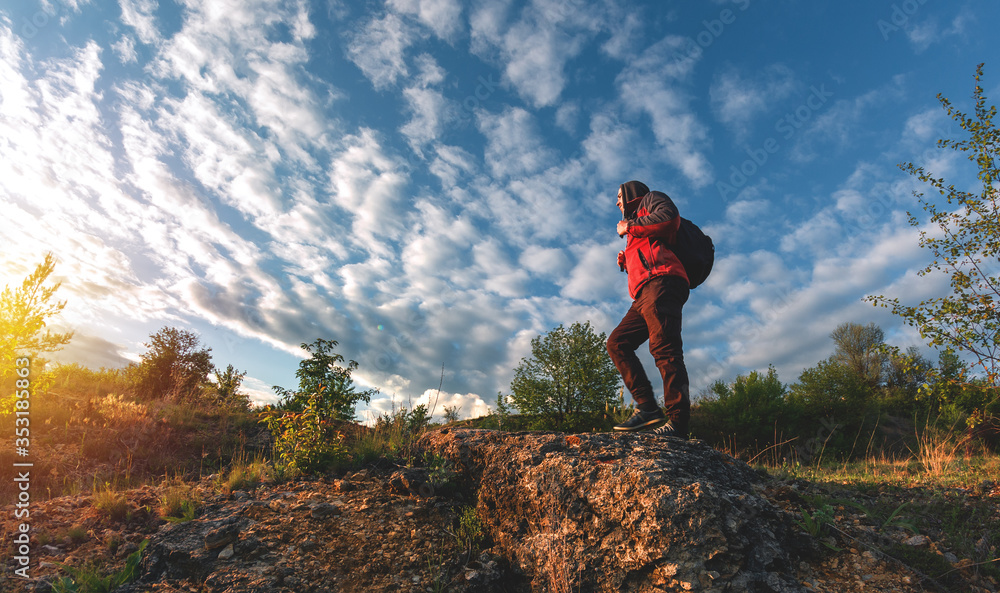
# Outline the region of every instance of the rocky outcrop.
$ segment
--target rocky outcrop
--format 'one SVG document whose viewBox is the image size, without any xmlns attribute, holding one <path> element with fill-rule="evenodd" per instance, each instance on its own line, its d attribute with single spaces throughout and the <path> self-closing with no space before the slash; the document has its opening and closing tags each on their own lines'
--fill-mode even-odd
<svg viewBox="0 0 1000 593">
<path fill-rule="evenodd" d="M 476 496 L 476 509 L 498 552 L 529 579 L 533 591 L 729 591 L 790 592 L 803 590 L 796 577 L 801 555 L 815 546 L 786 514 L 759 495 L 763 478 L 746 464 L 701 443 L 641 434 L 613 434 L 509 433 L 481 430 L 445 430 L 425 434 L 418 443 L 421 449 L 445 460 Z"/>
</svg>

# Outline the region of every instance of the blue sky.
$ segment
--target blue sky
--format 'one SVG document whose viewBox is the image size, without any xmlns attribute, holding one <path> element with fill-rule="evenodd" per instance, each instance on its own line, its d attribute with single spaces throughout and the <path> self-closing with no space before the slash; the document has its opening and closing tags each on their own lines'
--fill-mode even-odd
<svg viewBox="0 0 1000 593">
<path fill-rule="evenodd" d="M 958 134 L 935 97 L 940 92 L 968 111 L 976 64 L 987 63 L 983 85 L 991 100 L 1000 90 L 996 42 L 1000 5 L 986 0 L 625 2 L 458 0 L 310 1 L 9 0 L 0 2 L 0 203 L 5 216 L 0 281 L 18 282 L 51 250 L 68 304 L 61 321 L 78 333 L 60 359 L 110 367 L 138 357 L 149 334 L 166 325 L 198 332 L 218 363 L 248 371 L 246 386 L 257 400 L 271 399 L 270 385 L 292 386 L 303 343 L 322 337 L 339 341 L 338 353 L 358 362 L 357 383 L 382 390 L 363 418 L 398 405 L 461 406 L 462 416 L 481 415 L 509 383 L 532 338 L 562 324 L 589 320 L 598 331 L 610 332 L 629 306 L 625 277 L 616 268 L 617 185 L 633 178 L 666 193 L 716 241 L 716 270 L 685 306 L 685 348 L 693 392 L 772 363 L 786 383 L 833 352 L 829 332 L 842 322 L 878 323 L 895 346 L 920 345 L 916 332 L 861 299 L 871 293 L 919 300 L 948 290 L 943 278 L 916 277 L 927 258 L 906 218 L 919 185 L 895 166 L 912 160 L 964 187 L 975 187 L 975 176 L 961 156 L 935 148 L 936 139 Z"/>
</svg>

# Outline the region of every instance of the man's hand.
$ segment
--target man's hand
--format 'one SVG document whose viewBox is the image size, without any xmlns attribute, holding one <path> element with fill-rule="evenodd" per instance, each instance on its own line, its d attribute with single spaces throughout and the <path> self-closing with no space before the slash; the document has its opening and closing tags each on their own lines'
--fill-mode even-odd
<svg viewBox="0 0 1000 593">
<path fill-rule="evenodd" d="M 621 271 L 625 271 L 625 266 L 626 260 L 624 251 L 618 251 L 617 261 Z"/>
<path fill-rule="evenodd" d="M 628 221 L 622 220 L 617 223 L 617 232 L 620 237 L 624 236 L 627 232 L 629 227 L 628 225 Z"/>
</svg>

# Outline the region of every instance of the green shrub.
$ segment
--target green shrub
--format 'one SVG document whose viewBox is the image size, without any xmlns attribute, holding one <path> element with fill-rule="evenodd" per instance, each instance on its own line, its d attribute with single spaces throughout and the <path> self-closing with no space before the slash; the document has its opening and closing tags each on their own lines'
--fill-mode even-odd
<svg viewBox="0 0 1000 593">
<path fill-rule="evenodd" d="M 734 382 L 727 384 L 720 380 L 711 385 L 709 397 L 698 402 L 698 423 L 692 423 L 699 437 L 714 443 L 724 443 L 735 452 L 754 450 L 758 451 L 774 444 L 777 433 L 787 430 L 789 410 L 785 403 L 786 389 L 779 379 L 773 365 L 765 375 L 756 371 L 744 376 L 738 376 Z"/>
<path fill-rule="evenodd" d="M 341 433 L 333 430 L 328 422 L 323 421 L 318 407 L 320 398 L 315 394 L 309 398 L 303 411 L 299 412 L 282 412 L 272 409 L 261 412 L 260 417 L 270 431 L 274 440 L 274 451 L 281 462 L 294 469 L 308 473 L 341 466 L 350 459 Z"/>
<path fill-rule="evenodd" d="M 475 507 L 468 506 L 463 508 L 458 517 L 458 526 L 455 533 L 456 538 L 458 542 L 463 548 L 471 550 L 481 545 L 485 537 L 483 531 L 482 523 Z"/>
</svg>

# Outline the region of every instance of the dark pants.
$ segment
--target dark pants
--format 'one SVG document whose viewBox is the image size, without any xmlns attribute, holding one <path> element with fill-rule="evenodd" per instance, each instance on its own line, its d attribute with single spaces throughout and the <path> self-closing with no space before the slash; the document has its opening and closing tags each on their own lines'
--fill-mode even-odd
<svg viewBox="0 0 1000 593">
<path fill-rule="evenodd" d="M 644 410 L 655 409 L 656 404 L 652 386 L 635 351 L 648 339 L 650 351 L 663 380 L 664 410 L 674 427 L 685 434 L 687 433 L 690 413 L 689 381 L 683 358 L 681 331 L 682 323 L 682 308 L 689 295 L 688 285 L 683 278 L 675 276 L 660 276 L 652 279 L 643 285 L 629 310 L 607 340 L 607 350 L 638 408 Z"/>
</svg>

